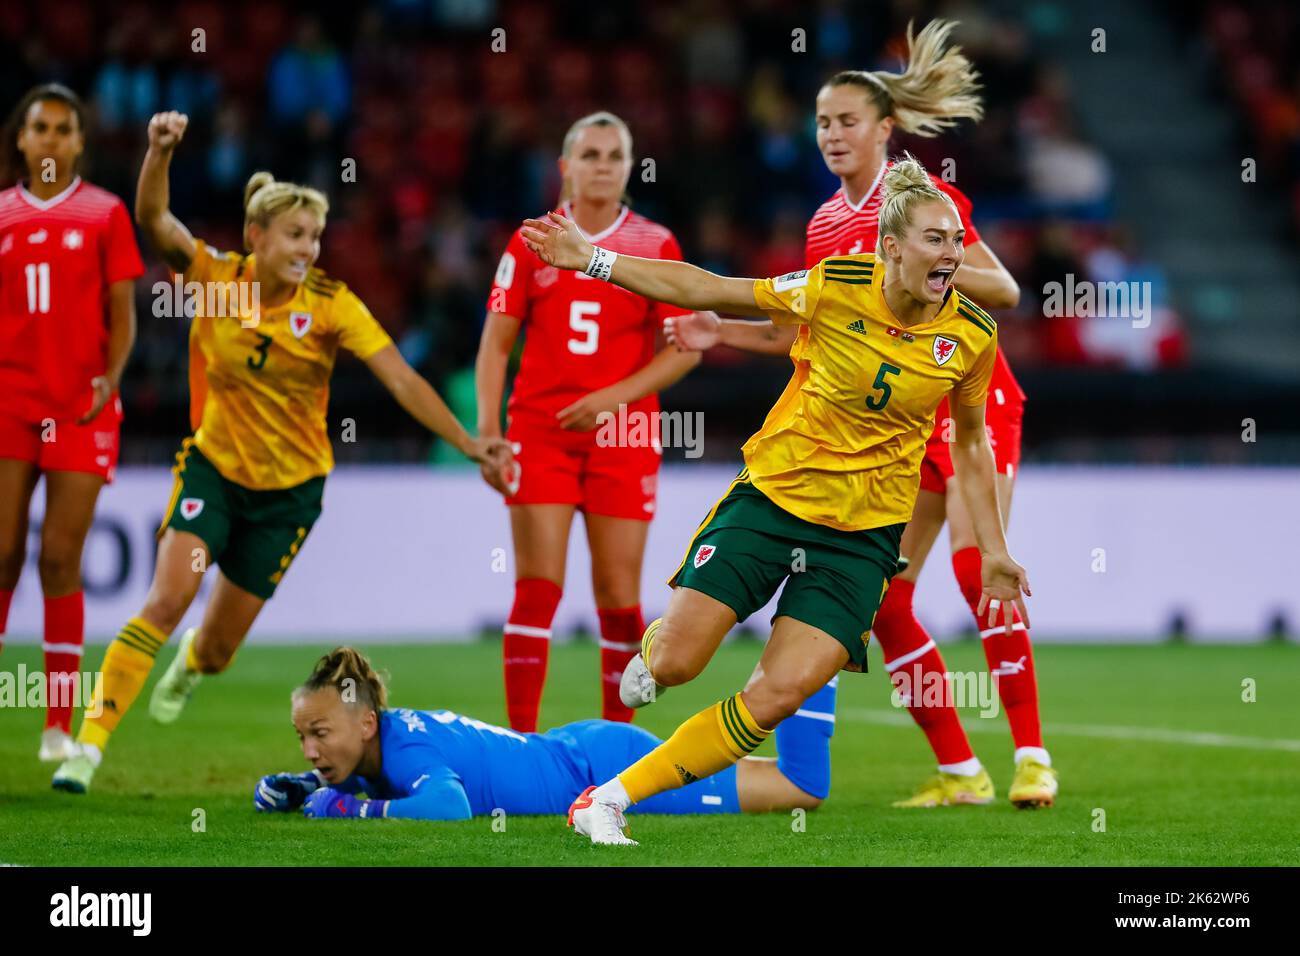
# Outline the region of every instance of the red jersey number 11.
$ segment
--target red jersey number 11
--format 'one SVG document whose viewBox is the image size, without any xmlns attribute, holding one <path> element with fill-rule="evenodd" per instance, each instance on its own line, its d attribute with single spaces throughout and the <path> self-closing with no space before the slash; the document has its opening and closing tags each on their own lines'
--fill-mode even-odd
<svg viewBox="0 0 1300 956">
<path fill-rule="evenodd" d="M 29 309 L 29 313 L 48 313 L 50 308 L 50 273 L 48 261 L 39 263 L 30 263 L 25 266 L 25 271 L 27 282 L 27 297 Z"/>
</svg>

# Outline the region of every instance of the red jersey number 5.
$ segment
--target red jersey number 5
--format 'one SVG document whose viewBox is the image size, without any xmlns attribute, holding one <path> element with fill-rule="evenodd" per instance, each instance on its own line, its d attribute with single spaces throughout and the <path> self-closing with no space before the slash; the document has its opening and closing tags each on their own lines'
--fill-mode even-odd
<svg viewBox="0 0 1300 956">
<path fill-rule="evenodd" d="M 580 355 L 591 355 L 596 353 L 598 347 L 599 331 L 599 323 L 593 318 L 587 317 L 599 315 L 601 305 L 597 302 L 579 300 L 571 303 L 569 324 L 572 330 L 582 334 L 583 338 L 570 338 L 567 343 L 569 349 L 572 353 Z"/>
</svg>

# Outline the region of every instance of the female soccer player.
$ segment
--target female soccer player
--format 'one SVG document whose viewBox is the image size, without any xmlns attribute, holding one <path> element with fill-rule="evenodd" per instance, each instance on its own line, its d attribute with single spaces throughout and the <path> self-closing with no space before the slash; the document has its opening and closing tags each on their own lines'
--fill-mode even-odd
<svg viewBox="0 0 1300 956">
<path fill-rule="evenodd" d="M 841 187 L 816 213 L 807 225 L 806 267 L 830 256 L 876 248 L 882 179 L 888 167 L 886 152 L 894 127 L 923 136 L 935 135 L 960 118 L 979 119 L 982 112 L 970 63 L 955 49 L 942 49 L 953 22 L 937 20 L 926 26 L 913 43 L 909 27 L 909 59 L 903 74 L 852 71 L 836 74 L 822 87 L 817 99 L 818 144 L 828 168 L 841 177 Z M 952 420 L 946 398 L 941 402 L 922 464 L 921 490 L 900 546 L 910 565 L 892 581 L 872 628 L 881 645 L 887 669 L 938 758 L 939 769 L 900 808 L 992 802 L 993 782 L 974 754 L 951 699 L 923 698 L 920 689 L 945 681 L 946 667 L 940 652 L 915 616 L 912 605 L 915 583 L 944 522 L 948 521 L 954 574 L 974 615 L 981 599 L 980 555 L 951 461 Z M 1050 806 L 1054 800 L 1058 782 L 1042 740 L 1032 651 L 1024 621 L 1017 621 L 1010 635 L 975 613 L 984 651 L 1012 730 L 1015 772 L 1009 797 L 1019 807 Z M 1024 396 L 999 348 L 990 386 L 987 423 L 996 461 L 999 502 L 1005 524 L 1008 519 L 1019 453 Z M 744 320 L 721 322 L 706 314 L 668 319 L 667 337 L 684 348 L 703 349 L 721 343 L 753 351 L 790 355 L 797 363 L 801 346 L 794 328 Z M 965 259 L 953 282 L 963 292 L 988 307 L 1013 307 L 1018 300 L 1019 287 L 970 222 L 971 201 L 954 186 L 932 175 L 932 182 L 954 200 L 965 229 Z M 829 685 L 801 709 L 834 718 L 835 689 Z M 790 720 L 777 729 L 778 739 L 795 732 L 801 721 Z M 828 734 L 834 724 L 823 719 L 808 725 Z"/>
<path fill-rule="evenodd" d="M 323 656 L 292 698 L 292 719 L 305 757 L 315 769 L 303 774 L 282 773 L 262 777 L 254 791 L 254 807 L 260 811 L 287 811 L 302 807 L 305 816 L 457 820 L 502 810 L 509 814 L 562 814 L 582 791 L 654 749 L 661 742 L 645 730 L 620 722 L 589 720 L 567 724 L 543 734 L 521 733 L 444 710 L 387 709 L 387 690 L 362 653 L 343 646 Z M 819 790 L 830 781 L 829 755 L 824 766 L 811 766 L 783 753 L 776 760 L 751 758 L 687 787 L 662 793 L 638 805 L 639 812 L 668 814 L 761 812 L 799 807 L 812 810 L 820 804 Z"/>
<path fill-rule="evenodd" d="M 515 595 L 502 640 L 507 716 L 514 730 L 535 731 L 547 665 L 552 621 L 563 590 L 568 542 L 575 509 L 583 510 L 592 567 L 592 583 L 600 623 L 602 717 L 630 721 L 632 712 L 619 701 L 619 683 L 625 664 L 636 653 L 644 626 L 640 605 L 640 577 L 649 523 L 655 509 L 657 475 L 661 457 L 657 395 L 697 364 L 700 356 L 668 347 L 654 353 L 661 320 L 682 311 L 577 274 L 548 267 L 529 251 L 516 231 L 502 256 L 492 288 L 476 366 L 479 432 L 483 435 L 501 435 L 501 405 L 508 359 L 521 329 L 526 338 L 508 409 L 508 436 L 516 458 L 517 484 L 507 497 L 516 563 Z M 631 211 L 623 200 L 632 167 L 632 140 L 624 121 L 601 111 L 577 120 L 566 134 L 558 164 L 564 185 L 559 207 L 589 239 L 619 252 L 679 261 L 681 251 L 669 230 Z"/>
<path fill-rule="evenodd" d="M 31 88 L 17 105 L 5 129 L 4 182 L 15 184 L 0 193 L 0 638 L 5 631 L 9 607 L 25 558 L 29 506 L 38 478 L 44 475 L 46 500 L 38 568 L 44 599 L 44 659 L 48 710 L 38 753 L 42 761 L 63 761 L 75 751 L 70 733 L 72 708 L 84 637 L 84 606 L 81 579 L 82 552 L 102 486 L 112 481 L 118 457 L 122 412 L 117 390 L 135 338 L 134 281 L 144 270 L 125 206 L 118 197 L 82 180 L 77 172 L 85 147 L 85 108 L 74 92 L 56 83 Z"/>
<path fill-rule="evenodd" d="M 107 651 L 93 699 L 101 714 L 84 718 L 78 737 L 82 752 L 65 762 L 54 775 L 54 787 L 81 794 L 87 789 L 110 736 L 144 684 L 157 653 L 192 603 L 208 564 L 216 562 L 220 570 L 200 628 L 185 632 L 176 658 L 155 687 L 149 712 L 162 723 L 174 722 L 201 675 L 224 671 L 319 517 L 324 481 L 334 462 L 326 428 L 328 382 L 339 346 L 361 358 L 414 419 L 489 469 L 503 488 L 509 448 L 500 438 L 474 438 L 467 434 L 429 384 L 409 367 L 377 321 L 348 287 L 315 268 L 328 206 L 323 194 L 256 172 L 245 189 L 245 244 L 251 255 L 217 252 L 191 235 L 169 210 L 167 173 L 172 154 L 183 135 L 189 118 L 174 112 L 154 115 L 137 191 L 136 218 L 163 260 L 198 287 L 190 338 L 193 437 L 184 440 L 174 471 L 176 481 L 162 526 L 154 580 L 141 613 L 127 623 Z"/>
<path fill-rule="evenodd" d="M 576 270 L 682 308 L 769 315 L 776 324 L 798 324 L 809 329 L 791 381 L 760 429 L 744 446 L 745 467 L 702 523 L 670 583 L 675 587 L 666 614 L 647 629 L 639 656 L 629 663 L 623 686 L 639 685 L 641 702 L 698 675 L 734 624 L 766 604 L 784 582 L 769 641 L 745 690 L 687 720 L 667 742 L 575 803 L 571 816 L 576 829 L 597 843 L 631 843 L 619 825 L 626 806 L 725 768 L 760 745 L 775 727 L 846 666 L 861 670 L 873 617 L 898 564 L 900 537 L 915 503 L 925 441 L 942 397 L 952 391 L 956 438 L 952 453 L 983 555 L 981 613 L 992 599 L 1000 602 L 1007 632 L 1029 589 L 1025 571 L 1008 555 L 996 494 L 994 461 L 984 426 L 984 405 L 997 351 L 994 320 L 951 286 L 964 257 L 964 229 L 952 199 L 935 187 L 921 164 L 909 157 L 885 172 L 878 252 L 830 257 L 811 269 L 762 280 L 721 277 L 684 263 L 634 258 L 594 246 L 562 215 L 524 222 L 523 239 L 549 265 Z"/>
</svg>

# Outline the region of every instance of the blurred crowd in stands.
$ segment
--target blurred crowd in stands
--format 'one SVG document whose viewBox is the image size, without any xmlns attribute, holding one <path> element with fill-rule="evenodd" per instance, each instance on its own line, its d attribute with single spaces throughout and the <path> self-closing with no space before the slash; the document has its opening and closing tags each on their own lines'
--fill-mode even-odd
<svg viewBox="0 0 1300 956">
<path fill-rule="evenodd" d="M 1188 27 L 1201 38 L 1210 53 L 1212 74 L 1217 80 L 1215 93 L 1229 97 L 1241 118 L 1241 132 L 1267 174 L 1275 177 L 1286 185 L 1293 238 L 1300 238 L 1300 8 L 1293 3 L 1264 0 L 1209 3 L 1201 0 L 1178 12 Z"/>
<path fill-rule="evenodd" d="M 564 131 L 575 118 L 601 107 L 623 115 L 633 130 L 637 163 L 629 191 L 637 208 L 674 230 L 689 260 L 723 273 L 769 275 L 800 267 L 806 218 L 838 187 L 816 152 L 812 104 L 821 81 L 840 68 L 898 69 L 908 17 L 923 23 L 939 12 L 963 20 L 957 36 L 983 76 L 987 118 L 939 140 L 898 139 L 936 171 L 950 158 L 957 185 L 973 198 L 977 227 L 1022 284 L 1021 306 L 999 316 L 1002 343 L 1017 369 L 1101 364 L 1149 370 L 1184 364 L 1187 348 L 1159 272 L 1110 213 L 1111 167 L 1075 124 L 1069 78 L 1036 55 L 1034 37 L 1018 20 L 909 0 L 887 3 L 697 0 L 630 5 L 522 0 L 396 0 L 299 8 L 282 0 L 121 0 L 6 2 L 0 10 L 0 93 L 9 105 L 32 83 L 58 79 L 84 94 L 94 115 L 86 167 L 92 179 L 131 201 L 149 115 L 160 109 L 184 110 L 192 119 L 172 170 L 172 207 L 197 235 L 227 249 L 239 247 L 242 184 L 259 167 L 319 187 L 333 203 L 321 265 L 356 289 L 412 361 L 463 406 L 491 275 L 509 233 L 522 218 L 552 205 L 558 192 L 557 155 Z M 172 436 L 185 425 L 185 328 L 150 315 L 149 286 L 167 273 L 149 253 L 150 272 L 141 284 L 141 334 L 126 393 L 133 428 Z M 1128 322 L 1043 315 L 1043 289 L 1068 275 L 1080 280 L 1152 282 L 1160 307 L 1158 335 L 1128 336 Z M 1294 173 L 1300 168 L 1294 49 L 1289 60 L 1262 59 L 1237 86 L 1267 120 L 1260 130 Z M 371 394 L 363 368 L 341 369 L 335 403 Z M 1223 44 L 1243 41 L 1229 17 L 1213 23 Z M 355 160 L 355 182 L 343 181 L 347 159 Z M 712 356 L 713 371 L 741 357 Z M 1259 94 L 1260 73 L 1276 82 Z"/>
</svg>

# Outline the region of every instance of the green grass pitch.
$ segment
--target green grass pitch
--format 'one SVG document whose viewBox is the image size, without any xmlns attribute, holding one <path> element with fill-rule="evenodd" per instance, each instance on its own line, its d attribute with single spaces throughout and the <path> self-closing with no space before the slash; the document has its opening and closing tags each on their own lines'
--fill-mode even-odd
<svg viewBox="0 0 1300 956">
<path fill-rule="evenodd" d="M 261 773 L 304 768 L 288 718 L 288 695 L 324 647 L 257 646 L 255 639 L 225 675 L 204 681 L 180 722 L 167 728 L 151 724 L 145 706 L 152 680 L 116 735 L 90 794 L 79 798 L 49 789 L 50 767 L 35 760 L 42 711 L 0 707 L 0 863 L 81 866 L 162 865 L 1275 865 L 1300 864 L 1295 796 L 1300 790 L 1300 654 L 1295 645 L 1217 646 L 1042 646 L 1036 650 L 1047 742 L 1061 775 L 1062 792 L 1055 809 L 1017 812 L 1004 798 L 1011 774 L 1011 743 L 1004 718 L 962 713 L 973 744 L 995 778 L 999 799 L 994 805 L 905 812 L 889 808 L 932 768 L 925 742 L 903 712 L 892 709 L 877 650 L 870 674 L 842 676 L 831 798 L 799 828 L 792 816 L 631 817 L 640 848 L 596 848 L 571 834 L 557 818 L 507 817 L 503 833 L 489 817 L 458 823 L 307 821 L 297 814 L 259 816 L 252 810 L 251 789 Z M 391 701 L 398 706 L 451 709 L 492 722 L 504 721 L 498 643 L 362 646 L 390 674 Z M 759 654 L 759 644 L 743 641 L 725 645 L 703 676 L 640 714 L 637 722 L 664 737 L 685 717 L 742 686 Z M 591 643 L 555 646 L 541 721 L 546 728 L 598 712 L 597 651 Z M 950 669 L 983 668 L 981 649 L 969 642 L 943 648 Z M 39 667 L 39 648 L 9 646 L 0 658 L 2 670 Z M 1243 679 L 1256 680 L 1256 702 L 1242 702 Z M 91 647 L 86 669 L 98 666 L 103 648 Z M 195 809 L 204 810 L 206 830 L 194 833 Z M 163 653 L 155 678 L 176 651 L 174 640 Z M 1098 809 L 1105 812 L 1105 832 L 1094 829 Z"/>
</svg>

